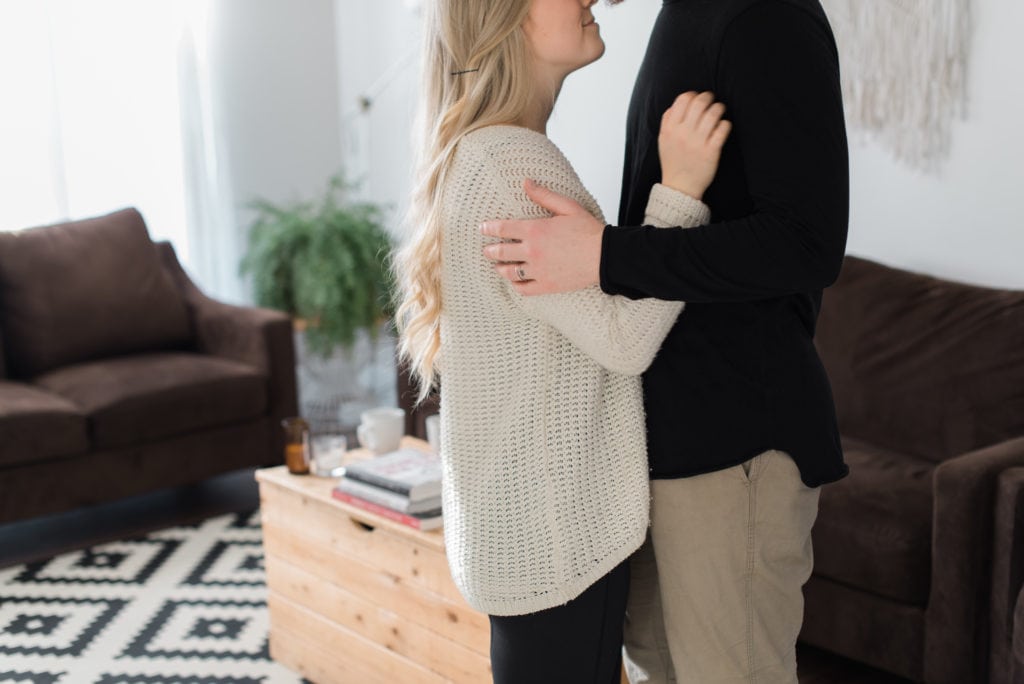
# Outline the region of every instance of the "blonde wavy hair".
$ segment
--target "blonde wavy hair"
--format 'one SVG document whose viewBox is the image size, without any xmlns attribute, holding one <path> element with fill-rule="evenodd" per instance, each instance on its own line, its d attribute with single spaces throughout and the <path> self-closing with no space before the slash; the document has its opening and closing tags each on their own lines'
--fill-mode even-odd
<svg viewBox="0 0 1024 684">
<path fill-rule="evenodd" d="M 529 12 L 530 0 L 427 0 L 424 7 L 424 38 L 422 92 L 420 98 L 416 174 L 407 223 L 409 236 L 392 257 L 397 286 L 396 321 L 400 337 L 399 354 L 420 386 L 418 401 L 425 399 L 436 385 L 441 354 L 440 318 L 443 305 L 441 294 L 442 240 L 440 205 L 446 176 L 458 142 L 466 133 L 491 125 L 520 123 L 535 97 L 528 42 L 521 27 Z"/>
</svg>

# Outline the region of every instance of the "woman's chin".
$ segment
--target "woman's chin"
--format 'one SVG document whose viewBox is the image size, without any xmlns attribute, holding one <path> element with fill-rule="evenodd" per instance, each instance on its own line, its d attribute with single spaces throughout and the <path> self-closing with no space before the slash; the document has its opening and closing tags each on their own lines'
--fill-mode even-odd
<svg viewBox="0 0 1024 684">
<path fill-rule="evenodd" d="M 587 50 L 583 53 L 584 57 L 576 64 L 568 68 L 568 71 L 563 71 L 564 77 L 597 61 L 604 55 L 606 49 L 603 41 L 599 39 L 597 43 L 589 45 Z"/>
<path fill-rule="evenodd" d="M 593 63 L 600 59 L 605 53 L 606 47 L 603 41 L 600 41 L 599 46 L 595 46 L 590 59 L 583 65 L 585 66 Z"/>
</svg>

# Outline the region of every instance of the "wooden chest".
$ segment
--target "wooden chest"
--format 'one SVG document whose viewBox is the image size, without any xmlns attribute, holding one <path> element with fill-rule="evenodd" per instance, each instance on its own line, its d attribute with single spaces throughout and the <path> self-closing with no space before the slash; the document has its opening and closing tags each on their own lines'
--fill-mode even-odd
<svg viewBox="0 0 1024 684">
<path fill-rule="evenodd" d="M 270 616 L 270 656 L 318 684 L 490 683 L 488 617 L 471 609 L 461 597 L 449 575 L 441 531 L 421 532 L 337 501 L 329 494 L 336 480 L 311 476 L 293 476 L 283 466 L 258 471 Z"/>
</svg>

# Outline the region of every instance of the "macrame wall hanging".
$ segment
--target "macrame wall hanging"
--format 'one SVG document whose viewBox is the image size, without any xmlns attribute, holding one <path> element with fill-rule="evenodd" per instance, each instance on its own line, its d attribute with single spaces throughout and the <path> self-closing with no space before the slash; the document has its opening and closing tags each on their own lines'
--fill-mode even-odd
<svg viewBox="0 0 1024 684">
<path fill-rule="evenodd" d="M 838 44 L 848 127 L 853 137 L 864 136 L 879 142 L 900 161 L 920 170 L 935 171 L 950 151 L 953 119 L 966 115 L 966 76 L 971 30 L 970 0 L 822 0 Z"/>
</svg>

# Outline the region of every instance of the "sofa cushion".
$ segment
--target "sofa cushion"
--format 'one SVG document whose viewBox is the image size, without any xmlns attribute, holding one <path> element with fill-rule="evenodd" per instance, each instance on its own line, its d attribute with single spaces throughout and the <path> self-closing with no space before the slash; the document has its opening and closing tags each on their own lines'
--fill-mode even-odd
<svg viewBox="0 0 1024 684">
<path fill-rule="evenodd" d="M 267 404 L 267 379 L 265 375 L 246 365 L 224 359 L 190 353 L 156 353 L 76 364 L 40 376 L 34 381 L 37 385 L 68 399 L 89 417 L 93 447 L 99 449 L 142 443 L 207 428 L 245 421 L 263 414 Z"/>
<path fill-rule="evenodd" d="M 891 452 L 855 440 L 843 439 L 843 446 L 850 473 L 846 478 L 822 488 L 818 515 L 813 531 L 815 574 L 860 589 L 904 603 L 926 605 L 930 588 L 933 473 L 935 466 L 930 462 Z"/>
<path fill-rule="evenodd" d="M 162 268 L 156 246 L 151 241 L 141 215 L 133 208 L 97 218 L 0 234 L 0 327 L 3 331 L 9 376 L 25 379 L 58 367 L 81 361 L 140 351 L 178 349 L 189 346 L 192 335 L 186 305 L 167 272 Z"/>
<path fill-rule="evenodd" d="M 87 418 L 70 402 L 53 394 L 26 384 L 8 381 L 0 381 L 0 466 L 14 465 L 63 457 L 88 451 Z"/>
<path fill-rule="evenodd" d="M 842 434 L 937 462 L 1024 434 L 1024 292 L 983 288 L 899 270 L 854 257 L 847 257 L 838 281 L 825 291 L 815 340 L 831 380 Z"/>
</svg>

